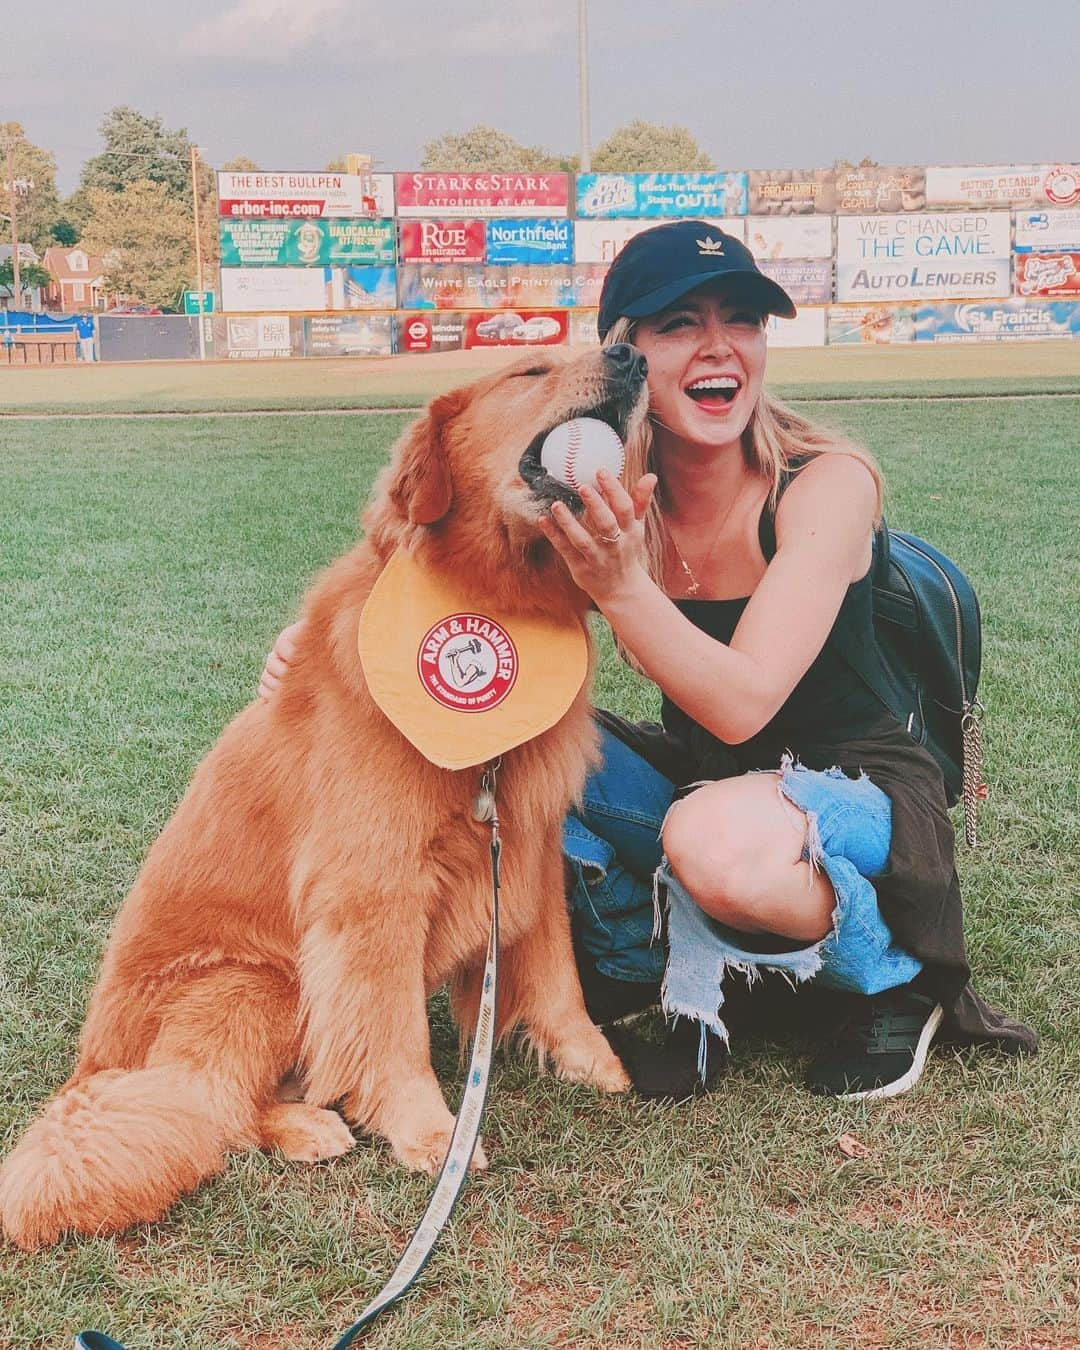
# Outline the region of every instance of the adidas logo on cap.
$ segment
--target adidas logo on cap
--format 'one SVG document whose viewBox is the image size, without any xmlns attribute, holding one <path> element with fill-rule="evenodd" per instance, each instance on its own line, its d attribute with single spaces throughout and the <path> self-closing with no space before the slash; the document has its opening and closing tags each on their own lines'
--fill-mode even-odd
<svg viewBox="0 0 1080 1350">
<path fill-rule="evenodd" d="M 705 256 L 724 256 L 723 240 L 706 237 L 705 239 L 697 239 L 699 253 Z"/>
</svg>

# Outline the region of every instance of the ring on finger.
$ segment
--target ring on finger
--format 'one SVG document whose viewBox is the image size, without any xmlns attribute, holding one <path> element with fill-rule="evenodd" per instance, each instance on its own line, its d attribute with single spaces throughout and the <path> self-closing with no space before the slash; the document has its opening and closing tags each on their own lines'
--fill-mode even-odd
<svg viewBox="0 0 1080 1350">
<path fill-rule="evenodd" d="M 622 536 L 622 530 L 617 524 L 614 531 L 611 535 L 601 534 L 597 535 L 598 540 L 608 544 L 616 544 Z"/>
</svg>

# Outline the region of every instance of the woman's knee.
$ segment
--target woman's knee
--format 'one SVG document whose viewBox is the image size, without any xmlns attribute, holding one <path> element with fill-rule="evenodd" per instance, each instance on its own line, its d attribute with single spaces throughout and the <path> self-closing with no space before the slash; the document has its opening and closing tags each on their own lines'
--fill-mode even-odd
<svg viewBox="0 0 1080 1350">
<path fill-rule="evenodd" d="M 733 927 L 756 927 L 753 914 L 753 902 L 762 861 L 760 853 L 746 833 L 740 830 L 736 822 L 691 808 L 691 799 L 685 799 L 672 809 L 663 830 L 663 847 L 671 870 L 696 903 L 710 916 Z"/>
</svg>

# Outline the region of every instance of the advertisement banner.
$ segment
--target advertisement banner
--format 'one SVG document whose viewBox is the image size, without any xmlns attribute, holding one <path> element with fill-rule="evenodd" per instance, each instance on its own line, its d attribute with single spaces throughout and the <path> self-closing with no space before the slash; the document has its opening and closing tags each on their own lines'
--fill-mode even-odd
<svg viewBox="0 0 1080 1350">
<path fill-rule="evenodd" d="M 1044 254 L 1027 253 L 1016 257 L 1015 274 L 1015 293 L 1020 296 L 1080 297 L 1080 251 L 1066 253 Z"/>
<path fill-rule="evenodd" d="M 304 320 L 306 354 L 311 357 L 388 356 L 393 353 L 393 339 L 394 323 L 392 314 L 371 314 L 367 315 L 330 315 L 310 317 Z"/>
<path fill-rule="evenodd" d="M 599 339 L 597 329 L 597 311 L 582 309 L 569 310 L 570 323 L 568 339 L 570 346 L 599 346 Z"/>
<path fill-rule="evenodd" d="M 455 266 L 447 265 L 407 264 L 400 268 L 400 304 L 402 309 L 527 309 L 584 306 L 597 306 L 607 265 L 583 263 L 562 266 L 534 265 Z"/>
<path fill-rule="evenodd" d="M 486 263 L 491 264 L 570 264 L 574 258 L 574 228 L 571 220 L 565 218 L 531 220 L 495 219 L 486 222 Z"/>
<path fill-rule="evenodd" d="M 784 217 L 747 217 L 745 243 L 759 262 L 768 259 L 831 259 L 833 255 L 832 231 L 833 217 L 825 215 Z"/>
<path fill-rule="evenodd" d="M 396 280 L 394 267 L 302 268 L 261 268 L 222 268 L 221 273 L 222 309 L 228 312 L 279 309 L 298 311 L 327 311 L 366 308 L 394 309 L 396 304 Z"/>
<path fill-rule="evenodd" d="M 926 203 L 925 169 L 920 166 L 875 166 L 854 167 L 836 171 L 836 209 L 837 213 L 860 214 L 872 212 L 886 212 L 891 213 L 924 210 Z"/>
<path fill-rule="evenodd" d="M 223 268 L 220 273 L 222 310 L 229 312 L 276 309 L 321 311 L 329 308 L 329 290 L 325 273 L 329 269 L 317 268 Z"/>
<path fill-rule="evenodd" d="M 727 173 L 582 174 L 577 176 L 577 216 L 586 218 L 705 217 L 746 215 L 749 177 L 746 172 Z"/>
<path fill-rule="evenodd" d="M 796 318 L 790 320 L 770 315 L 766 322 L 767 341 L 770 348 L 816 347 L 825 345 L 826 317 L 825 308 L 801 308 Z"/>
<path fill-rule="evenodd" d="M 1010 218 L 1008 212 L 945 212 L 929 214 L 837 217 L 837 300 L 867 302 L 875 300 L 965 297 L 1003 297 L 1010 294 Z"/>
<path fill-rule="evenodd" d="M 392 267 L 349 267 L 327 269 L 330 294 L 329 310 L 378 309 L 394 310 L 397 302 L 396 270 Z"/>
<path fill-rule="evenodd" d="M 331 172 L 218 172 L 217 177 L 219 216 L 246 219 L 390 217 L 394 215 L 393 175 L 384 173 L 359 175 Z"/>
<path fill-rule="evenodd" d="M 289 315 L 262 314 L 256 315 L 213 319 L 214 349 L 218 357 L 225 355 L 230 359 L 247 360 L 275 359 L 303 355 L 303 320 L 291 320 Z"/>
<path fill-rule="evenodd" d="M 656 220 L 579 220 L 574 222 L 574 240 L 575 262 L 593 262 L 609 264 L 629 239 L 642 232 L 655 226 Z M 723 231 L 741 241 L 744 237 L 743 220 L 739 218 L 725 218 L 721 219 L 704 217 L 705 223 Z"/>
<path fill-rule="evenodd" d="M 1018 254 L 1036 251 L 1051 251 L 1080 252 L 1080 207 L 1064 209 L 1019 210 L 1014 213 L 1014 252 Z"/>
<path fill-rule="evenodd" d="M 466 313 L 457 311 L 440 311 L 436 312 L 410 313 L 399 312 L 396 316 L 396 348 L 399 353 L 420 353 L 463 350 Z"/>
<path fill-rule="evenodd" d="M 813 213 L 831 214 L 835 210 L 836 176 L 834 169 L 786 169 L 782 170 L 752 170 L 749 174 L 749 214 L 788 216 Z"/>
<path fill-rule="evenodd" d="M 1065 300 L 1040 300 L 1016 298 L 994 304 L 963 303 L 919 307 L 916 313 L 916 341 L 921 342 L 937 342 L 948 343 L 978 341 L 1025 340 L 1080 337 L 1080 302 Z"/>
<path fill-rule="evenodd" d="M 435 217 L 454 214 L 485 217 L 497 215 L 538 216 L 564 216 L 568 214 L 569 176 L 565 173 L 443 173 L 415 172 L 396 174 L 397 214 L 401 217 Z"/>
<path fill-rule="evenodd" d="M 830 308 L 827 313 L 826 344 L 891 344 L 912 342 L 915 336 L 915 310 L 909 306 L 876 305 L 864 307 Z"/>
<path fill-rule="evenodd" d="M 483 263 L 485 259 L 485 222 L 481 220 L 424 219 L 400 222 L 400 262 L 464 263 Z"/>
<path fill-rule="evenodd" d="M 1080 164 L 1050 165 L 1010 166 L 933 166 L 926 169 L 927 206 L 1037 206 L 1068 207 L 1080 204 Z"/>
<path fill-rule="evenodd" d="M 393 219 L 261 220 L 222 219 L 219 224 L 222 267 L 299 266 L 386 263 L 395 263 L 395 232 Z"/>
<path fill-rule="evenodd" d="M 435 313 L 398 313 L 398 346 L 399 352 L 410 353 L 470 349 L 481 347 L 510 347 L 563 346 L 567 340 L 569 314 L 565 311 L 530 312 L 522 313 L 507 311 L 492 315 L 466 311 L 446 311 Z"/>
<path fill-rule="evenodd" d="M 797 306 L 827 304 L 833 300 L 833 266 L 831 260 L 808 260 L 762 259 L 759 264 L 761 271 L 782 286 Z"/>
<path fill-rule="evenodd" d="M 488 317 L 476 314 L 466 314 L 465 348 L 469 349 L 487 346 L 561 346 L 567 344 L 569 316 L 565 311 L 532 312 L 521 314 L 517 323 L 512 321 L 517 317 L 510 311 Z"/>
</svg>

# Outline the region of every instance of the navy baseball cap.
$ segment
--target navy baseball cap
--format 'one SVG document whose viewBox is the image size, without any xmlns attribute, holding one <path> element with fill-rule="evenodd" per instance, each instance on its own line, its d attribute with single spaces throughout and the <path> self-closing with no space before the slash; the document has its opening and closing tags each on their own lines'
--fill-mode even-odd
<svg viewBox="0 0 1080 1350">
<path fill-rule="evenodd" d="M 692 290 L 711 282 L 730 279 L 734 292 L 752 302 L 763 313 L 795 318 L 796 308 L 787 292 L 759 270 L 750 250 L 736 238 L 703 221 L 688 220 L 662 224 L 631 237 L 616 256 L 606 276 L 600 297 L 597 324 L 601 341 L 619 317 L 640 318 L 659 312 Z"/>
</svg>

